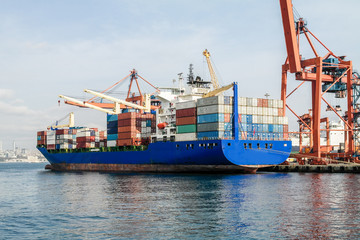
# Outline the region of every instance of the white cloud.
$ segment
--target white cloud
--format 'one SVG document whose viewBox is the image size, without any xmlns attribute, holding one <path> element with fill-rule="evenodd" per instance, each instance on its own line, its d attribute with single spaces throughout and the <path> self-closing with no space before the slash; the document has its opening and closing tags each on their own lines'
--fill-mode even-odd
<svg viewBox="0 0 360 240">
<path fill-rule="evenodd" d="M 3 102 L 0 102 L 0 112 L 3 114 L 23 115 L 33 115 L 38 114 L 38 112 L 31 109 L 26 106 L 22 105 L 15 105 Z"/>
<path fill-rule="evenodd" d="M 8 99 L 13 97 L 14 95 L 14 91 L 10 89 L 1 89 L 0 87 L 0 99 Z"/>
</svg>

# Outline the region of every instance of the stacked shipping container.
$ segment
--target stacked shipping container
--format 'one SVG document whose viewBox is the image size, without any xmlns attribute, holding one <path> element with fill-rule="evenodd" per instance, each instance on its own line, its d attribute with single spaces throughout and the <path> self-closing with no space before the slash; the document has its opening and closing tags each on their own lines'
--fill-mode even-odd
<svg viewBox="0 0 360 240">
<path fill-rule="evenodd" d="M 108 114 L 107 117 L 107 146 L 111 147 L 116 146 L 117 143 L 116 142 L 118 138 L 118 115 L 112 115 Z"/>
<path fill-rule="evenodd" d="M 79 129 L 65 129 L 51 130 L 38 132 L 38 136 L 40 136 L 41 140 L 38 140 L 38 145 L 46 145 L 47 149 L 51 150 L 56 149 L 73 149 L 99 147 L 107 147 L 106 140 L 106 132 L 102 131 L 98 132 L 97 128 L 81 128 Z M 44 140 L 43 136 L 45 136 L 47 140 Z"/>
<path fill-rule="evenodd" d="M 118 134 L 117 139 L 116 146 L 120 146 L 135 145 L 137 146 L 142 145 L 146 145 L 150 143 L 150 137 L 152 133 L 155 133 L 156 129 L 155 115 L 149 113 L 145 114 L 138 113 L 134 112 L 123 113 L 118 115 L 118 131 L 117 129 Z"/>
<path fill-rule="evenodd" d="M 37 146 L 43 145 L 47 145 L 47 131 L 41 131 L 37 132 Z"/>
<path fill-rule="evenodd" d="M 100 147 L 99 142 L 100 142 L 99 133 L 97 128 L 83 128 L 78 130 L 77 131 L 76 137 L 77 147 L 75 148 L 91 148 Z"/>
<path fill-rule="evenodd" d="M 212 97 L 198 99 L 197 104 L 197 126 L 198 134 L 197 132 L 198 139 L 215 139 L 219 138 L 226 139 L 230 139 L 232 136 L 232 129 L 231 116 L 233 111 L 232 104 L 232 97 L 226 96 L 216 96 Z"/>
<path fill-rule="evenodd" d="M 239 127 L 242 132 L 242 138 L 253 139 L 288 139 L 288 118 L 283 116 L 283 104 L 282 100 L 272 99 L 265 99 L 251 98 L 239 97 L 238 100 L 239 105 L 238 109 L 241 116 L 241 123 Z"/>
<path fill-rule="evenodd" d="M 288 118 L 283 116 L 282 101 L 273 99 L 263 99 L 239 97 L 238 100 L 239 122 L 239 139 L 288 139 Z M 215 97 L 202 98 L 197 101 L 197 136 L 199 140 L 204 139 L 213 139 L 218 138 L 227 139 L 232 138 L 232 126 L 233 98 L 228 96 L 213 96 Z"/>
<path fill-rule="evenodd" d="M 176 141 L 185 141 L 196 140 L 196 102 L 194 101 L 185 101 L 187 102 L 182 102 L 176 103 L 175 108 L 176 106 Z"/>
</svg>

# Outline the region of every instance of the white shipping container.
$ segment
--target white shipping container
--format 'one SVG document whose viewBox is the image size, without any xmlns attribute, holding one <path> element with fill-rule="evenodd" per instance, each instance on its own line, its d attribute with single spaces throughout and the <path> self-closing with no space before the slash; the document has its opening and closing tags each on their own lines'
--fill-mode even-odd
<svg viewBox="0 0 360 240">
<path fill-rule="evenodd" d="M 76 136 L 79 137 L 89 137 L 91 135 L 90 132 L 91 131 L 79 131 L 81 132 L 77 132 Z"/>
<path fill-rule="evenodd" d="M 247 98 L 247 106 L 254 106 L 252 107 L 257 106 L 257 102 L 258 102 L 257 98 Z"/>
<path fill-rule="evenodd" d="M 262 115 L 258 115 L 257 118 L 258 123 L 257 121 L 258 124 L 263 124 L 263 118 L 264 116 Z"/>
<path fill-rule="evenodd" d="M 195 108 L 196 106 L 196 101 L 187 101 L 185 102 L 179 102 L 175 104 L 176 109 L 178 110 L 191 108 Z"/>
<path fill-rule="evenodd" d="M 253 114 L 252 109 L 250 106 L 247 106 L 246 109 L 246 114 L 251 115 Z"/>
<path fill-rule="evenodd" d="M 182 134 L 176 134 L 175 137 L 176 141 L 188 141 L 197 140 L 196 133 L 184 133 Z"/>
<path fill-rule="evenodd" d="M 279 117 L 275 116 L 273 116 L 273 124 L 280 124 Z"/>
<path fill-rule="evenodd" d="M 269 124 L 270 122 L 270 116 L 264 116 L 263 119 L 264 124 Z"/>
<path fill-rule="evenodd" d="M 115 147 L 116 145 L 116 140 L 107 140 L 107 147 Z"/>
<path fill-rule="evenodd" d="M 282 104 L 283 106 L 283 101 L 279 99 L 274 99 L 274 107 L 277 108 L 282 108 L 283 107 Z"/>
<path fill-rule="evenodd" d="M 238 105 L 242 106 L 246 106 L 247 104 L 247 99 L 244 97 L 238 97 Z"/>
<path fill-rule="evenodd" d="M 56 144 L 56 142 L 55 138 L 51 139 L 47 138 L 47 145 L 52 144 Z"/>
<path fill-rule="evenodd" d="M 245 106 L 239 106 L 238 109 L 239 114 L 247 114 L 247 107 Z"/>
<path fill-rule="evenodd" d="M 255 124 L 260 123 L 258 121 L 258 117 L 260 116 L 257 115 L 253 115 L 252 118 L 252 122 Z"/>
<path fill-rule="evenodd" d="M 142 129 L 143 128 L 146 127 L 146 121 L 142 121 L 141 124 Z"/>
<path fill-rule="evenodd" d="M 274 116 L 278 116 L 278 111 L 279 113 L 278 108 L 272 108 L 272 115 Z"/>
<path fill-rule="evenodd" d="M 272 99 L 268 99 L 268 107 L 272 108 L 273 106 L 274 108 L 274 100 Z"/>
<path fill-rule="evenodd" d="M 224 105 L 224 113 L 232 113 L 233 111 L 233 106 L 231 105 Z"/>
</svg>

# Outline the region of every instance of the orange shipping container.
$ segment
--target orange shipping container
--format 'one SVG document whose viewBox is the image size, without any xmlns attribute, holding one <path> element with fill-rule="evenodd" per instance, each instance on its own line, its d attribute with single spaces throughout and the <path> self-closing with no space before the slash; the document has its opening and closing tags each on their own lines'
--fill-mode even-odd
<svg viewBox="0 0 360 240">
<path fill-rule="evenodd" d="M 288 125 L 283 125 L 283 131 L 284 133 L 288 133 Z"/>
<path fill-rule="evenodd" d="M 262 107 L 268 107 L 268 99 L 261 99 L 263 100 L 262 103 Z"/>
<path fill-rule="evenodd" d="M 132 112 L 126 112 L 128 113 L 123 113 L 118 115 L 118 120 L 127 119 L 134 119 L 136 118 L 138 113 Z"/>
<path fill-rule="evenodd" d="M 258 106 L 259 107 L 263 107 L 263 99 L 258 99 L 257 107 Z"/>
<path fill-rule="evenodd" d="M 283 109 L 284 108 L 279 108 L 278 111 L 278 116 L 283 116 L 283 112 L 284 114 Z"/>
<path fill-rule="evenodd" d="M 118 127 L 118 133 L 131 132 L 137 131 L 137 127 L 135 126 L 124 126 L 122 127 Z"/>
<path fill-rule="evenodd" d="M 137 136 L 138 133 L 139 135 L 139 131 L 131 131 L 133 132 L 118 133 L 118 139 L 125 139 L 136 138 Z"/>
<path fill-rule="evenodd" d="M 139 138 L 131 138 L 129 139 L 118 139 L 116 142 L 118 147 L 119 146 L 130 146 L 134 145 L 137 146 L 141 145 L 141 139 Z"/>
</svg>

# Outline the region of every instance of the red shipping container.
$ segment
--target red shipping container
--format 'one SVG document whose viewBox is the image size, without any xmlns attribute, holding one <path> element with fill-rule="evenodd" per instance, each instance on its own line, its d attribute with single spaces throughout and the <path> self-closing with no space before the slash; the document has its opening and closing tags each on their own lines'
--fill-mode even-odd
<svg viewBox="0 0 360 240">
<path fill-rule="evenodd" d="M 86 137 L 77 137 L 76 139 L 77 143 L 81 143 L 90 142 L 90 138 L 92 137 L 88 136 Z"/>
<path fill-rule="evenodd" d="M 283 116 L 283 112 L 284 114 L 283 109 L 284 108 L 279 108 L 278 111 L 278 116 Z"/>
<path fill-rule="evenodd" d="M 95 142 L 95 136 L 90 136 L 90 142 Z"/>
<path fill-rule="evenodd" d="M 47 144 L 47 149 L 50 150 L 54 150 L 55 148 L 55 144 L 49 144 L 48 146 Z"/>
<path fill-rule="evenodd" d="M 46 140 L 44 139 L 40 140 L 37 140 L 37 145 L 46 145 Z"/>
<path fill-rule="evenodd" d="M 121 120 L 122 124 L 119 124 L 120 120 L 118 123 L 118 127 L 121 126 L 129 126 L 134 125 L 135 127 L 136 123 L 136 119 L 134 118 L 130 119 L 123 119 Z"/>
<path fill-rule="evenodd" d="M 176 125 L 185 125 L 196 124 L 196 117 L 194 116 L 190 117 L 186 117 L 176 118 Z"/>
<path fill-rule="evenodd" d="M 259 107 L 263 107 L 263 99 L 258 99 L 257 106 Z"/>
<path fill-rule="evenodd" d="M 91 143 L 87 142 L 78 142 L 76 147 L 79 148 L 90 148 L 91 147 Z"/>
<path fill-rule="evenodd" d="M 56 130 L 56 135 L 61 135 L 68 134 L 68 129 L 59 129 L 61 130 Z"/>
<path fill-rule="evenodd" d="M 150 142 L 150 138 L 149 137 L 147 138 L 141 138 L 141 145 L 148 145 Z"/>
<path fill-rule="evenodd" d="M 176 110 L 176 116 L 177 118 L 184 117 L 196 116 L 196 108 L 190 108 L 186 109 Z"/>
<path fill-rule="evenodd" d="M 37 131 L 37 136 L 46 136 L 47 135 L 47 131 L 39 131 L 38 133 Z"/>
</svg>

